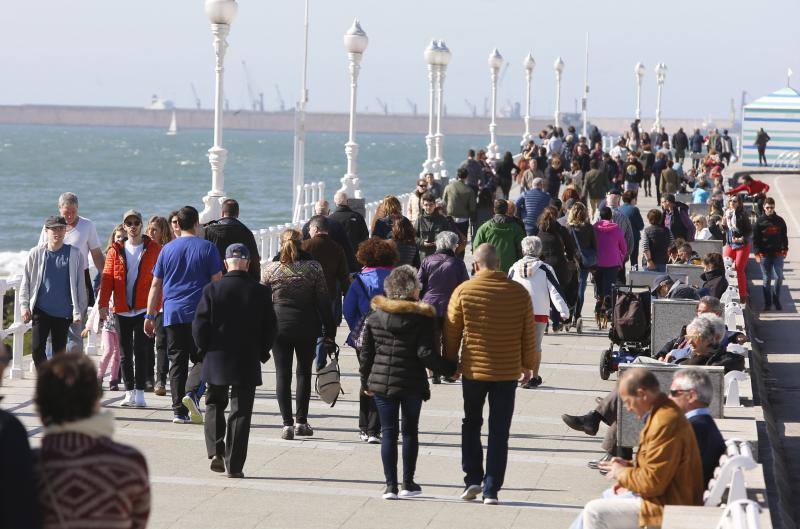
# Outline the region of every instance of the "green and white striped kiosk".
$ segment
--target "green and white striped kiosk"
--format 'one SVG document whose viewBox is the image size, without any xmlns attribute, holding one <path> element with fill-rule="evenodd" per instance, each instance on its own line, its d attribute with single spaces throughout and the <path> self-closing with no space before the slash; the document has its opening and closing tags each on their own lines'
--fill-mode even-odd
<svg viewBox="0 0 800 529">
<path fill-rule="evenodd" d="M 762 97 L 746 105 L 743 110 L 742 135 L 743 166 L 758 166 L 758 153 L 754 143 L 758 129 L 763 128 L 771 138 L 767 146 L 765 155 L 770 166 L 793 155 L 796 157 L 800 156 L 800 93 L 789 86 Z"/>
</svg>

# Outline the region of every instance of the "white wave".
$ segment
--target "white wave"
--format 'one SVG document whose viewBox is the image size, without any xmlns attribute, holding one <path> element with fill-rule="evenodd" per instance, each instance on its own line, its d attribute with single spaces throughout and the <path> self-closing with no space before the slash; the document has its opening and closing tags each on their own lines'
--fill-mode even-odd
<svg viewBox="0 0 800 529">
<path fill-rule="evenodd" d="M 24 270 L 25 262 L 28 252 L 24 251 L 13 252 L 11 251 L 0 252 L 0 278 L 7 277 L 15 277 L 21 275 Z"/>
</svg>

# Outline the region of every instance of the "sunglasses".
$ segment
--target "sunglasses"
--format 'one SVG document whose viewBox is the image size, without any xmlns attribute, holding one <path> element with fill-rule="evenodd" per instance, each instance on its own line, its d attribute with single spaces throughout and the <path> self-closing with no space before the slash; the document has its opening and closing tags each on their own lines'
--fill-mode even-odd
<svg viewBox="0 0 800 529">
<path fill-rule="evenodd" d="M 692 391 L 693 390 L 685 390 L 681 389 L 677 390 L 670 389 L 669 391 L 669 395 L 673 397 L 677 397 L 678 395 Z"/>
<path fill-rule="evenodd" d="M 179 223 L 180 222 L 176 219 L 173 219 L 171 222 L 172 225 L 178 225 Z"/>
<path fill-rule="evenodd" d="M 773 210 L 776 209 L 772 206 L 764 206 L 764 209 L 767 210 Z"/>
<path fill-rule="evenodd" d="M 126 227 L 137 227 L 141 225 L 141 222 L 137 220 L 133 220 L 135 221 L 127 221 L 124 223 Z"/>
</svg>

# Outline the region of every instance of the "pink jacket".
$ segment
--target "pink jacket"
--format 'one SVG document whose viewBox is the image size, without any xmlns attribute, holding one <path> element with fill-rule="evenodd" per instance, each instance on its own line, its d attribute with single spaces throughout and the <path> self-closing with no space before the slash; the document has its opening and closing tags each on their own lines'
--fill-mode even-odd
<svg viewBox="0 0 800 529">
<path fill-rule="evenodd" d="M 597 266 L 605 268 L 610 267 L 618 267 L 623 265 L 627 251 L 627 246 L 624 237 L 623 231 L 616 223 L 606 220 L 599 220 L 594 226 L 597 242 Z"/>
</svg>

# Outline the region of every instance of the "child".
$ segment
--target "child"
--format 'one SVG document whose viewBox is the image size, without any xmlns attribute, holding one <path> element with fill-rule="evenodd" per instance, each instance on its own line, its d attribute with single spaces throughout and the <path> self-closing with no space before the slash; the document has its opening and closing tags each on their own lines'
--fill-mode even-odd
<svg viewBox="0 0 800 529">
<path fill-rule="evenodd" d="M 98 369 L 98 379 L 101 384 L 110 362 L 110 376 L 109 391 L 119 391 L 118 387 L 120 375 L 120 351 L 118 337 L 118 330 L 116 326 L 116 320 L 113 316 L 113 294 L 110 305 L 109 317 L 100 322 L 99 313 L 99 303 L 96 303 L 91 312 L 84 334 L 91 328 L 92 332 L 101 334 L 101 343 L 103 354 Z M 109 237 L 106 250 L 115 242 L 123 242 L 126 237 L 124 228 L 121 224 L 116 226 Z"/>
</svg>

